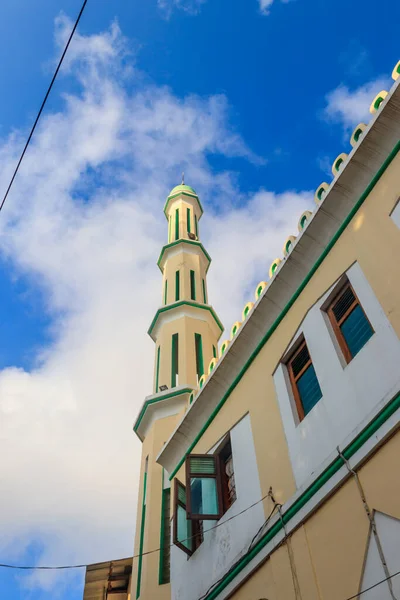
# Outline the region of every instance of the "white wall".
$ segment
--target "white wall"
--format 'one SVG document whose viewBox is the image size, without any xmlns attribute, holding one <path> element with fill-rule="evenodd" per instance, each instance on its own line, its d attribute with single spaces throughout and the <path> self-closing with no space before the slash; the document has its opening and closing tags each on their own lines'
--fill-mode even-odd
<svg viewBox="0 0 400 600">
<path fill-rule="evenodd" d="M 217 524 L 225 523 L 212 531 L 207 532 L 206 529 L 215 525 L 216 521 L 204 521 L 204 541 L 192 556 L 188 558 L 186 554 L 174 545 L 171 549 L 171 595 L 173 600 L 196 600 L 204 594 L 213 582 L 220 578 L 229 568 L 242 552 L 246 551 L 253 537 L 265 520 L 262 502 L 258 504 L 229 522 L 225 521 L 262 498 L 250 419 L 248 414 L 230 431 L 237 499 Z"/>
<path fill-rule="evenodd" d="M 347 273 L 349 279 L 375 332 L 365 345 L 349 364 L 345 363 L 326 315 L 320 308 L 335 287 L 334 285 L 309 311 L 294 338 L 293 343 L 303 333 L 314 365 L 323 396 L 303 420 L 299 423 L 286 367 L 280 364 L 274 375 L 274 380 L 290 456 L 297 485 L 302 486 L 317 468 L 336 448 L 347 437 L 374 414 L 383 403 L 391 398 L 400 389 L 400 342 L 383 311 L 358 264 L 354 264 Z"/>
</svg>

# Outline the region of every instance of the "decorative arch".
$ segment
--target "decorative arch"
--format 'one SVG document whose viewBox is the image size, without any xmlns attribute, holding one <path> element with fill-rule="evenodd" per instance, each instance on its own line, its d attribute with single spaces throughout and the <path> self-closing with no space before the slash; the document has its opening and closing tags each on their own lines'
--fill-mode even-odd
<svg viewBox="0 0 400 600">
<path fill-rule="evenodd" d="M 296 237 L 292 235 L 290 235 L 286 240 L 283 248 L 283 252 L 284 256 L 287 256 L 289 254 L 296 239 Z"/>
<path fill-rule="evenodd" d="M 366 129 L 367 125 L 363 123 L 359 123 L 356 127 L 351 135 L 350 142 L 353 147 L 356 146 L 361 139 L 363 135 L 364 130 Z"/>
<path fill-rule="evenodd" d="M 248 302 L 245 306 L 242 312 L 242 316 L 243 320 L 245 320 L 252 309 L 254 305 L 254 303 L 252 302 Z"/>
<path fill-rule="evenodd" d="M 221 345 L 220 354 L 222 357 L 224 353 L 225 353 L 230 342 L 230 340 L 225 340 Z"/>
<path fill-rule="evenodd" d="M 334 178 L 341 171 L 348 156 L 347 153 L 340 153 L 333 163 L 332 167 L 332 171 Z"/>
<path fill-rule="evenodd" d="M 278 258 L 276 258 L 271 264 L 269 271 L 269 277 L 272 278 L 277 270 L 282 261 Z"/>
<path fill-rule="evenodd" d="M 384 90 L 380 91 L 382 92 L 379 92 L 372 102 L 369 109 L 371 114 L 377 113 L 381 106 L 388 94 L 388 92 Z"/>
<path fill-rule="evenodd" d="M 231 340 L 235 337 L 242 323 L 238 321 L 232 325 L 230 334 Z"/>
<path fill-rule="evenodd" d="M 312 212 L 308 210 L 306 210 L 306 211 L 302 213 L 298 222 L 298 229 L 301 233 L 306 226 L 312 215 Z"/>
<path fill-rule="evenodd" d="M 216 358 L 212 358 L 209 364 L 208 370 L 208 374 L 210 375 L 214 369 L 218 361 L 218 359 Z"/>
<path fill-rule="evenodd" d="M 206 375 L 203 374 L 200 378 L 199 381 L 199 389 L 201 390 L 204 385 L 206 379 Z"/>
<path fill-rule="evenodd" d="M 329 187 L 328 183 L 324 182 L 320 184 L 320 185 L 317 189 L 314 196 L 314 199 L 317 205 L 323 200 L 326 195 L 328 191 Z"/>
<path fill-rule="evenodd" d="M 400 61 L 398 61 L 393 70 L 392 74 L 392 78 L 393 80 L 397 80 L 400 76 Z"/>
<path fill-rule="evenodd" d="M 255 292 L 255 299 L 258 300 L 258 299 L 261 295 L 264 289 L 267 287 L 268 283 L 264 281 L 261 281 L 257 286 Z"/>
</svg>

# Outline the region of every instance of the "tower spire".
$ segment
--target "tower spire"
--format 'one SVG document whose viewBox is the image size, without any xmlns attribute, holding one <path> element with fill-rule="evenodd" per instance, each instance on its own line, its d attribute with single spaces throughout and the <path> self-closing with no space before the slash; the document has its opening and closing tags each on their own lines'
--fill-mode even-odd
<svg viewBox="0 0 400 600">
<path fill-rule="evenodd" d="M 182 185 L 185 185 L 184 180 L 184 172 L 182 172 Z"/>
</svg>

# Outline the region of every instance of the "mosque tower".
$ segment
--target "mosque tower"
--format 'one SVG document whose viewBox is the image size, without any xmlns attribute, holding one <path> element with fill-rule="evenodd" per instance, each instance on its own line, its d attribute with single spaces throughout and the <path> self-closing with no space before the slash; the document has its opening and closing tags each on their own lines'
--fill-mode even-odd
<svg viewBox="0 0 400 600">
<path fill-rule="evenodd" d="M 155 358 L 153 394 L 146 398 L 134 426 L 134 430 L 142 442 L 141 470 L 135 540 L 134 556 L 144 555 L 133 560 L 131 599 L 162 600 L 170 598 L 169 572 L 170 518 L 170 484 L 168 475 L 156 461 L 157 455 L 190 405 L 193 395 L 212 358 L 217 356 L 217 345 L 223 328 L 212 306 L 208 303 L 207 274 L 211 259 L 200 241 L 199 224 L 203 210 L 196 191 L 183 183 L 172 189 L 165 203 L 164 210 L 168 225 L 168 243 L 163 246 L 158 261 L 158 265 L 162 274 L 162 303 L 156 313 L 148 331 L 155 344 Z M 161 547 L 161 552 L 145 553 Z"/>
</svg>

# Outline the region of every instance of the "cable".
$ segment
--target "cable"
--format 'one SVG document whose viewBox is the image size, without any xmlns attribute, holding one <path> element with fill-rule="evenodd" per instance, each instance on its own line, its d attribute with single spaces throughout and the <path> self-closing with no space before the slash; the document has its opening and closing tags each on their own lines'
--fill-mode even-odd
<svg viewBox="0 0 400 600">
<path fill-rule="evenodd" d="M 26 566 L 6 564 L 0 563 L 0 568 L 5 568 L 25 570 L 56 570 L 69 569 L 86 568 L 93 563 L 85 564 L 55 566 Z M 204 532 L 207 533 L 219 527 L 240 516 L 261 502 L 268 498 L 270 494 L 268 494 L 231 517 L 222 522 L 218 523 Z M 162 549 L 158 548 L 153 550 L 152 550 L 135 555 L 133 555 L 132 559 L 138 558 L 158 552 Z M 194 535 L 179 541 L 184 542 L 192 539 L 197 536 Z M 272 512 L 267 520 L 268 521 L 272 517 Z M 172 548 L 175 544 L 170 544 L 169 547 Z M 111 561 L 102 561 L 106 563 Z M 114 559 L 117 560 L 125 560 L 123 559 Z"/>
<path fill-rule="evenodd" d="M 17 164 L 10 182 L 0 205 L 0 211 L 2 210 L 23 159 L 43 110 L 52 88 L 72 39 L 80 20 L 88 0 L 84 0 L 82 6 L 69 37 L 63 52 L 56 69 L 38 113 L 27 140 L 21 155 Z"/>
<path fill-rule="evenodd" d="M 400 574 L 400 570 L 392 575 L 389 576 L 366 589 L 352 596 L 345 599 L 346 600 L 353 600 L 358 598 L 363 594 L 378 586 L 387 581 Z"/>
</svg>

